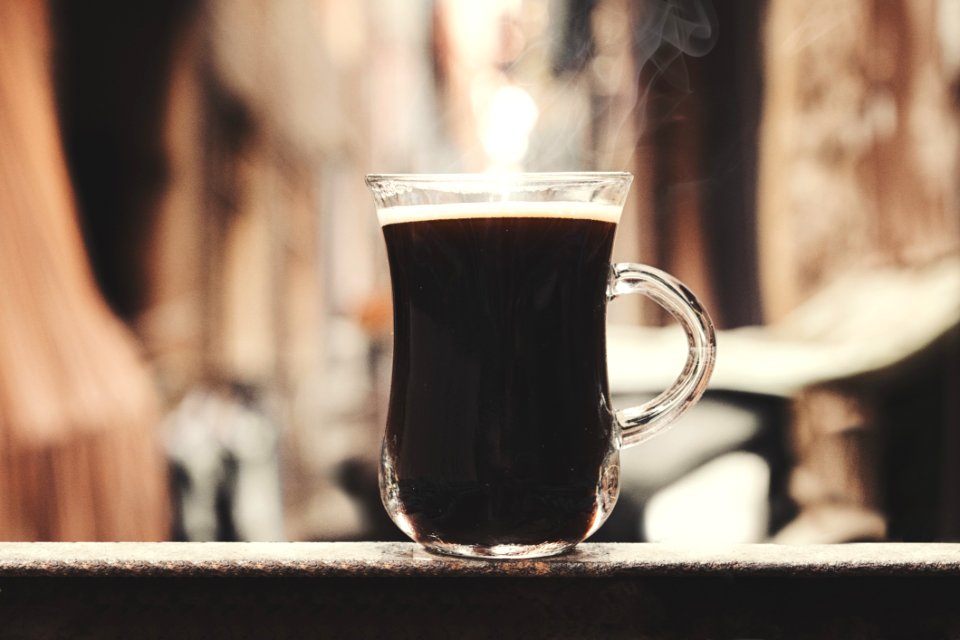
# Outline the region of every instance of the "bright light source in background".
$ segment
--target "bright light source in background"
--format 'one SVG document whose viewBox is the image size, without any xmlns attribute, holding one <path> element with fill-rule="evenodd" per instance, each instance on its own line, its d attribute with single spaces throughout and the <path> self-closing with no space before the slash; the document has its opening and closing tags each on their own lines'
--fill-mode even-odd
<svg viewBox="0 0 960 640">
<path fill-rule="evenodd" d="M 521 0 L 494 0 L 479 2 L 472 0 L 438 0 L 439 31 L 446 55 L 442 58 L 445 83 L 442 106 L 450 138 L 463 160 L 463 166 L 473 171 L 515 171 L 524 170 L 533 132 L 541 111 L 539 89 L 543 81 L 549 81 L 549 60 L 538 57 L 548 55 L 549 47 L 538 47 L 533 56 L 527 55 L 530 40 L 545 37 L 540 31 L 544 25 L 532 25 L 530 7 Z"/>
<path fill-rule="evenodd" d="M 496 170 L 518 169 L 528 149 L 530 136 L 539 114 L 537 106 L 530 94 L 522 88 L 510 85 L 502 85 L 493 91 L 488 101 L 482 129 L 482 142 L 484 150 L 492 163 L 487 169 Z"/>
<path fill-rule="evenodd" d="M 654 495 L 648 502 L 645 513 L 645 537 L 652 542 L 728 544 L 760 542 L 767 538 L 769 480 L 770 472 L 766 462 L 757 454 L 738 452 L 719 457 Z"/>
</svg>

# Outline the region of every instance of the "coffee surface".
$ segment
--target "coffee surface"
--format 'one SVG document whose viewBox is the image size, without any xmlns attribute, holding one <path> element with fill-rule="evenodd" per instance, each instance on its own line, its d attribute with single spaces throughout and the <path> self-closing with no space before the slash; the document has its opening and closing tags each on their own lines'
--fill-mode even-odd
<svg viewBox="0 0 960 640">
<path fill-rule="evenodd" d="M 619 220 L 622 207 L 615 205 L 579 202 L 546 201 L 513 202 L 505 201 L 474 202 L 447 204 L 405 205 L 378 209 L 378 216 L 381 226 L 400 223 L 422 221 L 483 218 L 541 218 L 591 220 L 616 224 Z"/>
<path fill-rule="evenodd" d="M 455 208 L 431 220 L 424 216 L 431 207 L 407 208 L 403 215 L 381 215 L 390 265 L 394 300 L 394 367 L 384 449 L 384 492 L 386 507 L 402 518 L 416 538 L 459 544 L 537 544 L 547 541 L 579 541 L 591 529 L 598 509 L 598 486 L 607 456 L 614 455 L 613 419 L 609 407 L 605 352 L 606 287 L 616 218 L 603 208 L 592 207 L 593 216 L 577 217 L 570 211 L 549 217 L 549 207 L 524 207 L 512 214 L 503 207 L 459 217 Z"/>
</svg>

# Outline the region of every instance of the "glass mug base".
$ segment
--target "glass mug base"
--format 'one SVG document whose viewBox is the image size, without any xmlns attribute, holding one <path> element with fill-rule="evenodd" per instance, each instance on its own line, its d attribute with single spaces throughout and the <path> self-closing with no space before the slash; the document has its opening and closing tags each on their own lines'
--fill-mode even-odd
<svg viewBox="0 0 960 640">
<path fill-rule="evenodd" d="M 568 552 L 595 533 L 606 520 L 616 505 L 619 494 L 620 458 L 616 448 L 609 452 L 601 467 L 601 475 L 595 487 L 585 495 L 590 506 L 575 513 L 570 510 L 558 509 L 554 514 L 545 514 L 542 510 L 504 509 L 502 504 L 498 507 L 492 499 L 474 507 L 467 522 L 453 523 L 448 520 L 452 513 L 464 513 L 464 506 L 448 495 L 438 503 L 428 504 L 423 491 L 418 499 L 401 499 L 401 484 L 396 475 L 388 449 L 382 451 L 380 487 L 383 504 L 391 520 L 411 539 L 432 553 L 448 556 L 485 559 L 531 559 L 560 555 Z M 499 496 L 504 503 L 518 505 L 556 498 L 556 494 L 541 492 L 518 494 L 504 491 L 502 484 Z M 448 521 L 443 523 L 424 517 L 424 509 Z M 418 503 L 419 513 L 408 513 L 404 505 L 408 503 Z M 538 534 L 531 535 L 531 527 L 546 527 Z M 569 523 L 564 532 L 557 528 L 558 522 Z M 434 486 L 434 496 L 440 494 Z"/>
<path fill-rule="evenodd" d="M 604 511 L 598 513 L 587 535 L 573 539 L 559 540 L 550 540 L 533 543 L 501 543 L 497 544 L 448 542 L 431 535 L 418 535 L 409 519 L 401 514 L 392 514 L 392 518 L 402 531 L 428 551 L 439 555 L 483 559 L 534 559 L 560 555 L 571 551 L 598 528 L 604 522 L 615 502 L 615 496 Z"/>
<path fill-rule="evenodd" d="M 560 555 L 571 551 L 579 543 L 575 542 L 549 542 L 528 545 L 518 544 L 504 544 L 488 546 L 459 544 L 420 540 L 419 543 L 428 551 L 443 555 L 481 559 L 534 559 Z"/>
</svg>

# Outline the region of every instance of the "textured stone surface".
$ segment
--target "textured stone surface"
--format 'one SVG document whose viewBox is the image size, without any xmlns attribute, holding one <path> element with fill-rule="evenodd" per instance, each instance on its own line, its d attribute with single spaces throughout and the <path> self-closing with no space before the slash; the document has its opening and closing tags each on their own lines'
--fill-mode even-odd
<svg viewBox="0 0 960 640">
<path fill-rule="evenodd" d="M 582 544 L 571 554 L 547 559 L 498 561 L 460 559 L 431 555 L 412 543 L 353 542 L 349 543 L 0 543 L 0 577 L 58 576 L 67 577 L 258 577 L 459 577 L 483 576 L 538 577 L 749 576 L 787 577 L 874 576 L 960 576 L 960 544 L 869 544 L 796 546 L 752 545 L 713 547 L 674 546 L 651 544 Z"/>
<path fill-rule="evenodd" d="M 0 638 L 293 638 L 506 638 L 779 639 L 850 640 L 960 638 L 960 545 L 741 546 L 711 549 L 627 544 L 585 544 L 572 555 L 540 561 L 472 561 L 431 556 L 409 543 L 148 544 L 31 544 L 0 544 Z"/>
</svg>

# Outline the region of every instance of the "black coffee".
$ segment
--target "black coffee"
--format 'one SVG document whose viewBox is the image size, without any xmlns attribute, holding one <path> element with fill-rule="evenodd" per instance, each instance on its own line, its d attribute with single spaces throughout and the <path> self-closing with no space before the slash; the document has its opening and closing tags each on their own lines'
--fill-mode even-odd
<svg viewBox="0 0 960 640">
<path fill-rule="evenodd" d="M 384 500 L 415 539 L 452 544 L 485 545 L 579 542 L 593 526 L 598 509 L 598 486 L 606 457 L 614 452 L 613 418 L 609 406 L 605 352 L 606 288 L 615 223 L 589 219 L 506 216 L 479 218 L 441 219 L 388 223 L 383 227 L 393 283 L 395 334 L 393 375 L 384 451 Z"/>
</svg>

